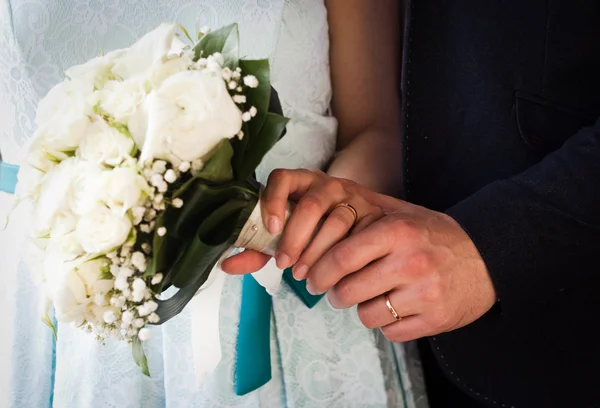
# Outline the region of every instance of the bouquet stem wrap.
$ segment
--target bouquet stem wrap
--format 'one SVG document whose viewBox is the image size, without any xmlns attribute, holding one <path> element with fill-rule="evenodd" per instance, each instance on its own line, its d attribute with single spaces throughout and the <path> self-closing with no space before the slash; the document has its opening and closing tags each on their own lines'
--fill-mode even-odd
<svg viewBox="0 0 600 408">
<path fill-rule="evenodd" d="M 220 341 L 219 319 L 221 296 L 225 283 L 226 275 L 217 264 L 206 283 L 192 301 L 192 338 L 194 362 L 198 384 L 200 388 L 218 365 L 222 357 L 222 353 Z M 275 253 L 282 234 L 273 235 L 266 229 L 261 210 L 261 203 L 260 198 L 233 246 L 237 248 L 254 250 L 271 256 Z M 255 280 L 272 296 L 276 293 L 281 283 L 283 271 L 276 267 L 272 259 L 264 268 L 252 274 Z M 289 219 L 294 207 L 294 203 L 288 202 L 286 210 L 285 221 Z"/>
</svg>

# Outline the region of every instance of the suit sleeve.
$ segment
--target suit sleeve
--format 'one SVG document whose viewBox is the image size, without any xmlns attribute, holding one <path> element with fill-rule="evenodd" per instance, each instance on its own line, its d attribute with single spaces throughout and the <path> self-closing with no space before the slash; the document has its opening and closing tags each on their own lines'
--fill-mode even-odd
<svg viewBox="0 0 600 408">
<path fill-rule="evenodd" d="M 563 290 L 576 290 L 600 273 L 597 256 L 600 252 L 600 119 L 595 126 L 583 129 L 569 139 L 561 148 L 527 171 L 512 178 L 491 183 L 473 195 L 447 210 L 447 214 L 454 218 L 469 235 L 477 247 L 486 264 L 495 286 L 504 314 L 508 317 L 523 313 L 528 308 L 540 306 Z"/>
</svg>

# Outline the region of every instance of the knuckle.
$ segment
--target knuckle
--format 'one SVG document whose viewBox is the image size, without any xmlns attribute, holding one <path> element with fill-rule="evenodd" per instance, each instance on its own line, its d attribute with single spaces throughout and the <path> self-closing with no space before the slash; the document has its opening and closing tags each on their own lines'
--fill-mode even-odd
<svg viewBox="0 0 600 408">
<path fill-rule="evenodd" d="M 274 169 L 270 174 L 268 178 L 268 182 L 267 185 L 274 185 L 281 184 L 287 178 L 288 174 L 288 170 L 282 169 Z"/>
<path fill-rule="evenodd" d="M 369 329 L 373 329 L 377 328 L 374 317 L 372 313 L 369 309 L 361 304 L 361 305 L 358 306 L 357 311 L 359 319 L 365 328 Z"/>
<path fill-rule="evenodd" d="M 348 246 L 344 245 L 338 245 L 332 249 L 331 254 L 333 262 L 335 267 L 339 269 L 344 269 L 345 265 L 348 263 L 352 256 L 352 251 Z"/>
<path fill-rule="evenodd" d="M 303 211 L 319 213 L 324 213 L 324 205 L 323 200 L 313 193 L 309 193 L 302 198 L 299 203 L 297 207 L 301 207 Z"/>
<path fill-rule="evenodd" d="M 350 307 L 356 303 L 355 298 L 356 300 L 356 291 L 354 285 L 342 279 L 333 289 L 336 297 L 343 308 L 347 308 Z"/>
<path fill-rule="evenodd" d="M 418 239 L 421 235 L 421 231 L 417 224 L 412 221 L 405 218 L 396 218 L 393 223 L 394 229 L 397 235 L 404 238 L 412 241 Z"/>
<path fill-rule="evenodd" d="M 433 264 L 432 256 L 428 252 L 422 251 L 418 251 L 409 256 L 406 262 L 406 268 L 411 274 L 416 275 L 422 275 L 426 274 L 432 270 Z"/>
</svg>

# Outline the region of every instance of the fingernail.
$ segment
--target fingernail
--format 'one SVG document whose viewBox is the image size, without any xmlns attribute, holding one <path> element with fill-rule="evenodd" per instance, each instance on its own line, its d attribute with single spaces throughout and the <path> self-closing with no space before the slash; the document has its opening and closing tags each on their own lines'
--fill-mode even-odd
<svg viewBox="0 0 600 408">
<path fill-rule="evenodd" d="M 308 293 L 314 296 L 318 295 L 317 291 L 315 290 L 310 281 L 307 280 L 306 283 L 306 289 Z"/>
<path fill-rule="evenodd" d="M 308 266 L 303 264 L 299 264 L 294 267 L 293 271 L 293 275 L 296 280 L 299 281 L 306 279 L 308 272 Z"/>
<path fill-rule="evenodd" d="M 277 216 L 270 216 L 268 220 L 268 226 L 269 232 L 273 235 L 274 235 L 278 234 L 281 230 L 281 222 Z"/>
<path fill-rule="evenodd" d="M 283 269 L 285 269 L 291 266 L 291 262 L 290 257 L 283 253 L 280 253 L 276 255 L 276 261 L 278 268 Z"/>
</svg>

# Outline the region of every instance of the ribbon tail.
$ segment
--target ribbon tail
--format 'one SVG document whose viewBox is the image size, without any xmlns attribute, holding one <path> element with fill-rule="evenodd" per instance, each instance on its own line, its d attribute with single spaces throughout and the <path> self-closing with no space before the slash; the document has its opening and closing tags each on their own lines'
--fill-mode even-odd
<svg viewBox="0 0 600 408">
<path fill-rule="evenodd" d="M 209 279 L 211 283 L 202 289 L 191 301 L 192 321 L 192 344 L 194 364 L 198 388 L 201 388 L 220 363 L 222 356 L 219 321 L 221 296 L 226 279 L 226 274 L 217 267 L 211 273 Z"/>
<path fill-rule="evenodd" d="M 275 264 L 275 260 L 271 259 L 267 265 L 260 270 L 252 274 L 253 278 L 266 290 L 269 295 L 274 296 L 277 292 L 281 284 L 283 277 L 283 271 L 278 268 Z"/>
<path fill-rule="evenodd" d="M 240 315 L 235 372 L 235 393 L 240 396 L 247 394 L 261 387 L 271 379 L 270 328 L 272 305 L 272 298 L 261 285 L 250 275 L 246 275 L 243 280 L 242 303 Z"/>
</svg>

